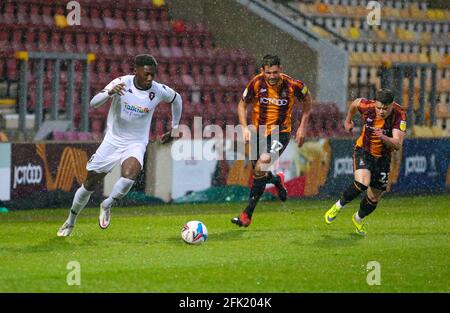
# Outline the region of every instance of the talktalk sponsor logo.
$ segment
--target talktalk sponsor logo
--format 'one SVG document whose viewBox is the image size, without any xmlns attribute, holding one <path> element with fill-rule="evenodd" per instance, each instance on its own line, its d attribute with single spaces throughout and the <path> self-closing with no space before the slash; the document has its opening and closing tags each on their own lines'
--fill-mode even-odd
<svg viewBox="0 0 450 313">
<path fill-rule="evenodd" d="M 427 169 L 427 160 L 425 156 L 414 155 L 416 156 L 408 157 L 405 160 L 405 176 L 407 176 L 410 174 L 416 173 L 418 174 L 425 173 Z"/>
<path fill-rule="evenodd" d="M 288 104 L 288 100 L 284 99 L 277 99 L 273 98 L 261 97 L 260 99 L 260 103 L 263 104 L 273 104 L 279 106 L 284 106 Z"/>
<path fill-rule="evenodd" d="M 339 158 L 335 159 L 334 166 L 334 172 L 333 176 L 336 177 L 340 175 L 352 175 L 353 173 L 353 162 L 352 158 L 348 157 L 343 157 L 345 158 Z"/>
<path fill-rule="evenodd" d="M 149 113 L 150 110 L 147 108 L 145 108 L 137 106 L 126 104 L 125 105 L 125 109 L 126 109 L 130 111 L 139 113 L 143 114 L 145 113 Z"/>
<path fill-rule="evenodd" d="M 14 169 L 14 177 L 13 190 L 19 185 L 24 185 L 39 184 L 42 182 L 43 174 L 43 168 L 39 165 L 35 165 L 28 163 L 27 165 L 15 166 Z"/>
</svg>

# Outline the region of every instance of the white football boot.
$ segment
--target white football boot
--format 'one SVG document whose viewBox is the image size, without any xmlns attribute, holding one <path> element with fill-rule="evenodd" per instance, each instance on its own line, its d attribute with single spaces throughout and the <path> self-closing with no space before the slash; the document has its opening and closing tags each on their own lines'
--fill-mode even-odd
<svg viewBox="0 0 450 313">
<path fill-rule="evenodd" d="M 74 225 L 70 225 L 69 223 L 65 222 L 60 228 L 57 233 L 57 236 L 60 237 L 65 237 L 70 236 L 74 228 Z"/>
<path fill-rule="evenodd" d="M 99 223 L 100 228 L 104 229 L 108 228 L 108 227 L 110 223 L 111 210 L 111 206 L 107 207 L 109 208 L 104 208 L 101 203 L 100 206 Z"/>
</svg>

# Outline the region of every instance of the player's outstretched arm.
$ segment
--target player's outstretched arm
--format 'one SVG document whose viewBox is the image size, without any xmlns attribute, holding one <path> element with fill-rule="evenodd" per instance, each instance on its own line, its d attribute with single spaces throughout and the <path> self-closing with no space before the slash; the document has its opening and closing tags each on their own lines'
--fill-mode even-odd
<svg viewBox="0 0 450 313">
<path fill-rule="evenodd" d="M 295 139 L 298 145 L 298 147 L 301 147 L 304 143 L 305 138 L 306 136 L 309 119 L 310 114 L 312 106 L 312 98 L 310 93 L 308 92 L 302 100 L 301 102 L 302 106 L 302 117 L 300 125 L 296 132 L 296 136 Z"/>
<path fill-rule="evenodd" d="M 90 102 L 90 106 L 94 108 L 97 108 L 104 104 L 110 97 L 116 94 L 123 95 L 124 93 L 125 88 L 123 83 L 121 83 L 116 85 L 110 90 L 105 89 L 95 95 Z"/>
</svg>

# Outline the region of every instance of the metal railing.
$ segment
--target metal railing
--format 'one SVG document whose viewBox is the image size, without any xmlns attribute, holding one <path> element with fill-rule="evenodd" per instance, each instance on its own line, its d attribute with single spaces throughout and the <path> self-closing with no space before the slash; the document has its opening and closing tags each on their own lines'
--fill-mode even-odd
<svg viewBox="0 0 450 313">
<path fill-rule="evenodd" d="M 430 126 L 436 125 L 436 114 L 437 82 L 437 68 L 436 64 L 428 63 L 418 64 L 420 63 L 393 63 L 386 66 L 383 66 L 381 72 L 381 86 L 387 88 L 394 89 L 396 103 L 402 104 L 403 101 L 404 79 L 407 78 L 408 82 L 407 92 L 408 96 L 408 106 L 407 110 L 409 129 L 416 123 L 423 126 L 425 125 L 425 114 L 426 86 L 427 76 L 431 75 L 431 89 L 428 96 L 430 107 Z M 416 113 L 414 111 L 414 106 L 415 80 L 417 76 L 419 80 L 419 107 Z"/>
<path fill-rule="evenodd" d="M 66 114 L 66 119 L 71 121 L 71 129 L 74 129 L 74 105 L 73 101 L 74 89 L 74 61 L 82 61 L 82 76 L 81 99 L 81 117 L 80 130 L 85 131 L 89 131 L 88 109 L 89 111 L 89 91 L 90 85 L 88 65 L 95 60 L 95 54 L 68 53 L 36 52 L 18 51 L 15 56 L 20 62 L 19 91 L 18 95 L 19 99 L 19 130 L 24 131 L 26 126 L 25 121 L 28 97 L 28 83 L 27 74 L 30 61 L 36 62 L 34 75 L 36 82 L 36 103 L 34 111 L 35 117 L 35 130 L 39 129 L 43 122 L 44 86 L 44 62 L 50 60 L 53 62 L 51 84 L 51 93 L 50 120 L 58 120 L 58 105 L 60 82 L 61 62 L 66 62 L 67 66 L 67 88 L 65 100 Z"/>
</svg>

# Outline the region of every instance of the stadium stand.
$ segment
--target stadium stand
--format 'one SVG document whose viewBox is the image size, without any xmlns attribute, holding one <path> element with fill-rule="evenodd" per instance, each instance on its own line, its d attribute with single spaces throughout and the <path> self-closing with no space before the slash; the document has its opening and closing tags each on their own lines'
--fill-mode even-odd
<svg viewBox="0 0 450 313">
<path fill-rule="evenodd" d="M 189 108 L 191 102 L 203 102 L 203 98 L 209 99 L 211 94 L 215 101 L 206 101 L 202 110 L 186 110 L 183 119 L 187 121 L 193 120 L 190 114 L 211 115 L 214 120 L 216 108 L 225 106 L 235 114 L 236 100 L 242 91 L 248 78 L 254 73 L 253 59 L 243 51 L 217 48 L 211 35 L 203 25 L 195 22 L 171 21 L 166 6 L 155 7 L 148 1 L 123 1 L 111 8 L 108 1 L 80 1 L 83 12 L 83 20 L 79 27 L 71 28 L 58 21 L 58 16 L 65 13 L 65 1 L 3 1 L 0 5 L 0 98 L 17 99 L 17 88 L 19 71 L 18 62 L 14 57 L 14 52 L 23 50 L 30 51 L 95 53 L 96 59 L 90 67 L 90 77 L 91 95 L 101 89 L 115 77 L 132 72 L 132 61 L 135 54 L 149 52 L 155 56 L 160 63 L 158 81 L 169 84 L 179 91 L 183 97 L 185 108 Z M 104 130 L 108 105 L 89 112 L 90 128 L 95 138 L 99 138 Z M 75 63 L 75 92 L 74 96 L 75 128 L 80 124 L 81 78 L 80 64 Z M 28 113 L 33 113 L 36 100 L 36 80 L 33 74 L 35 65 L 30 62 L 27 75 L 29 85 L 27 107 Z M 52 62 L 46 62 L 45 67 L 44 92 L 44 114 L 49 111 L 51 99 Z M 63 62 L 61 70 L 58 106 L 61 115 L 65 113 L 64 103 L 67 78 L 67 68 Z M 169 121 L 170 111 L 161 106 L 155 112 L 154 121 Z M 153 123 L 152 135 L 159 135 L 168 129 L 168 123 Z M 226 103 L 224 98 L 215 96 L 231 92 L 233 103 Z M 208 75 L 216 76 L 209 80 Z M 233 123 L 238 115 L 234 114 Z"/>
<path fill-rule="evenodd" d="M 17 114 L 19 62 L 14 56 L 15 51 L 25 51 L 94 53 L 96 58 L 89 68 L 90 94 L 94 94 L 117 76 L 132 72 L 132 57 L 138 53 L 148 51 L 156 57 L 160 65 L 157 80 L 172 86 L 180 92 L 184 101 L 183 121 L 192 127 L 193 116 L 198 116 L 221 125 L 228 123 L 237 123 L 236 104 L 248 79 L 255 73 L 255 60 L 243 50 L 217 47 L 212 34 L 203 23 L 171 19 L 166 5 L 156 6 L 147 1 L 122 1 L 112 6 L 106 0 L 80 1 L 83 19 L 81 25 L 73 28 L 67 26 L 61 19 L 66 12 L 64 1 L 21 0 L 17 1 L 1 1 L 0 10 L 0 111 Z M 350 54 L 348 99 L 359 97 L 372 97 L 376 89 L 380 87 L 380 67 L 395 61 L 437 64 L 437 125 L 449 134 L 450 118 L 449 114 L 450 86 L 449 26 L 450 10 L 428 9 L 426 1 L 387 1 L 382 8 L 383 22 L 379 28 L 366 23 L 368 1 L 331 0 L 325 1 L 279 1 L 263 0 L 320 36 L 346 49 Z M 311 118 L 311 135 L 323 137 L 344 136 L 341 123 L 343 116 L 334 103 L 322 103 L 314 108 Z M 89 126 L 94 138 L 101 138 L 106 122 L 109 107 L 105 106 L 89 112 Z M 79 127 L 82 78 L 81 73 L 81 62 L 75 62 L 74 119 L 75 128 Z M 33 114 L 36 103 L 36 78 L 33 74 L 35 66 L 31 61 L 27 71 L 28 89 L 27 112 Z M 161 105 L 155 112 L 151 135 L 156 136 L 167 130 L 169 124 L 160 122 L 168 120 L 171 111 Z M 44 116 L 50 112 L 53 62 L 47 61 L 45 65 L 44 92 Z M 61 117 L 66 113 L 65 102 L 67 86 L 67 65 L 63 61 L 61 68 L 58 108 Z M 419 109 L 419 80 L 415 80 L 413 109 Z M 426 84 L 426 117 L 429 124 L 429 90 L 431 83 Z M 409 106 L 405 79 L 403 105 Z M 298 123 L 300 113 L 296 107 L 293 122 Z"/>
<path fill-rule="evenodd" d="M 367 23 L 367 15 L 372 10 L 367 8 L 369 1 L 362 0 L 358 1 L 342 0 L 312 1 L 303 0 L 287 1 L 280 1 L 264 0 L 265 3 L 271 5 L 300 24 L 322 37 L 340 46 L 349 52 L 349 81 L 348 96 L 349 100 L 359 97 L 371 98 L 374 94 L 375 90 L 381 86 L 380 75 L 381 67 L 390 65 L 395 62 L 407 62 L 419 64 L 431 63 L 437 65 L 437 114 L 438 124 L 448 132 L 449 124 L 448 116 L 442 113 L 442 107 L 448 108 L 450 104 L 450 10 L 428 8 L 427 1 L 383 1 L 381 8 L 382 23 L 378 26 Z M 430 126 L 429 111 L 431 80 L 428 75 L 425 97 L 427 125 Z M 417 111 L 419 104 L 419 80 L 415 79 L 413 109 Z M 403 104 L 406 109 L 409 105 L 407 94 L 408 83 L 405 77 L 403 88 Z"/>
</svg>

